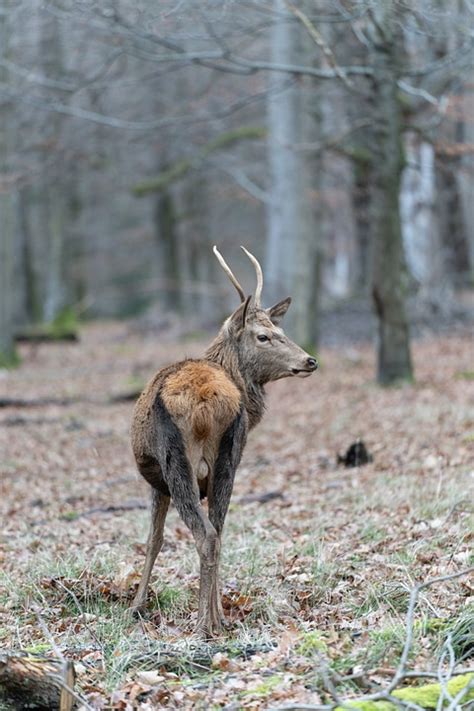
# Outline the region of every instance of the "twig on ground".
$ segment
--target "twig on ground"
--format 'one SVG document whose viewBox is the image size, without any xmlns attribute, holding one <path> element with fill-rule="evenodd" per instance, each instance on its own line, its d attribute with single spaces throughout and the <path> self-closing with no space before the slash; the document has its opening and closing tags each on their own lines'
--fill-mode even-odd
<svg viewBox="0 0 474 711">
<path fill-rule="evenodd" d="M 55 584 L 62 588 L 66 593 L 70 595 L 76 605 L 79 612 L 82 618 L 82 621 L 85 627 L 103 654 L 103 646 L 94 631 L 89 625 L 87 621 L 87 618 L 81 605 L 77 597 L 73 591 L 67 587 L 58 579 L 56 579 Z"/>
<path fill-rule="evenodd" d="M 395 670 L 380 670 L 380 672 L 393 674 L 391 681 L 386 688 L 374 693 L 364 695 L 358 698 L 342 700 L 339 695 L 328 673 L 328 663 L 324 660 L 319 666 L 322 673 L 325 688 L 335 702 L 330 705 L 316 705 L 294 704 L 277 707 L 269 711 L 324 711 L 338 707 L 356 710 L 358 702 L 363 703 L 369 701 L 387 701 L 399 708 L 423 711 L 422 707 L 417 704 L 406 699 L 397 698 L 392 693 L 403 680 L 409 678 L 424 677 L 437 679 L 440 687 L 440 692 L 436 710 L 444 708 L 446 702 L 449 702 L 448 711 L 458 711 L 462 700 L 474 686 L 474 674 L 467 684 L 453 697 L 449 691 L 448 683 L 454 676 L 469 673 L 473 670 L 456 670 L 456 660 L 450 633 L 445 641 L 436 672 L 408 671 L 406 667 L 413 641 L 414 625 L 414 615 L 421 591 L 436 584 L 451 581 L 474 573 L 474 566 L 465 569 L 452 574 L 436 577 L 415 585 L 411 590 L 405 625 L 406 631 L 406 637 L 398 665 Z M 337 683 L 343 683 L 356 677 L 360 679 L 361 674 L 345 676 L 333 675 Z M 447 657 L 449 666 L 443 671 Z"/>
<path fill-rule="evenodd" d="M 443 582 L 447 582 L 469 574 L 474 572 L 474 566 L 469 568 L 449 575 L 437 577 L 418 584 L 412 589 L 406 619 L 406 637 L 404 646 L 396 672 L 387 689 L 375 695 L 365 697 L 365 700 L 375 700 L 375 698 L 381 698 L 392 692 L 398 685 L 406 671 L 406 665 L 413 641 L 413 629 L 414 615 L 419 595 L 422 590 L 433 585 Z"/>
<path fill-rule="evenodd" d="M 34 610 L 38 623 L 47 639 L 48 639 L 54 652 L 58 659 L 66 664 L 66 660 L 49 629 L 43 619 L 38 609 L 34 607 Z M 80 695 L 62 679 L 58 679 L 58 682 L 62 688 L 74 698 L 87 711 L 94 711 L 94 710 L 81 695 Z"/>
<path fill-rule="evenodd" d="M 457 711 L 458 708 L 460 708 L 460 703 L 465 695 L 474 687 L 474 674 L 473 676 L 463 689 L 461 689 L 451 702 L 446 711 Z"/>
<path fill-rule="evenodd" d="M 139 509 L 141 510 L 145 510 L 149 508 L 148 504 L 144 502 L 140 501 L 126 504 L 111 505 L 103 507 L 96 507 L 80 512 L 75 513 L 73 517 L 66 515 L 60 516 L 60 519 L 68 521 L 73 521 L 81 517 L 86 517 L 95 514 L 100 514 L 131 511 Z"/>
</svg>

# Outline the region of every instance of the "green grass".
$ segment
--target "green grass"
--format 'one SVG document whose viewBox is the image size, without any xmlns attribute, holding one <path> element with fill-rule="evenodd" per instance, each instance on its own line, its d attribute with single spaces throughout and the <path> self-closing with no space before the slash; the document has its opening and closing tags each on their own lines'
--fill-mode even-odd
<svg viewBox="0 0 474 711">
<path fill-rule="evenodd" d="M 362 528 L 359 535 L 361 539 L 366 543 L 376 543 L 380 542 L 386 538 L 386 530 L 380 528 L 373 522 L 369 520 Z"/>
<path fill-rule="evenodd" d="M 401 624 L 395 624 L 392 626 L 379 630 L 369 631 L 367 648 L 362 655 L 364 665 L 368 668 L 372 668 L 386 664 L 393 664 L 397 662 L 402 652 L 406 636 L 405 627 Z M 413 648 L 410 656 L 414 655 Z"/>
<path fill-rule="evenodd" d="M 240 697 L 243 698 L 250 696 L 254 696 L 263 698 L 269 695 L 274 691 L 276 687 L 285 682 L 282 674 L 280 675 L 275 674 L 267 678 L 255 687 L 251 687 L 243 692 L 241 692 Z"/>
<path fill-rule="evenodd" d="M 0 351 L 0 369 L 12 369 L 16 367 L 20 364 L 21 360 L 19 354 L 15 348 L 7 353 Z"/>
<path fill-rule="evenodd" d="M 312 657 L 328 653 L 328 647 L 322 633 L 318 631 L 312 631 L 303 634 L 301 640 L 295 648 L 296 653 L 306 657 Z"/>
<path fill-rule="evenodd" d="M 440 629 L 437 646 L 438 650 L 442 649 L 448 639 L 454 652 L 455 657 L 461 666 L 469 660 L 471 664 L 474 660 L 474 604 L 472 603 L 462 610 L 458 616 L 444 622 L 444 624 Z"/>
<path fill-rule="evenodd" d="M 474 380 L 474 371 L 470 370 L 465 370 L 467 371 L 458 371 L 455 376 L 458 379 L 466 380 L 470 381 Z"/>
<path fill-rule="evenodd" d="M 152 606 L 171 616 L 179 616 L 184 615 L 189 607 L 191 594 L 188 588 L 184 587 L 177 588 L 170 585 L 165 585 L 160 587 L 152 604 Z"/>
<path fill-rule="evenodd" d="M 79 330 L 79 320 L 76 311 L 73 307 L 66 306 L 50 321 L 32 326 L 24 332 L 33 335 L 43 335 L 47 336 L 53 340 L 60 340 L 70 338 L 76 338 Z"/>
</svg>

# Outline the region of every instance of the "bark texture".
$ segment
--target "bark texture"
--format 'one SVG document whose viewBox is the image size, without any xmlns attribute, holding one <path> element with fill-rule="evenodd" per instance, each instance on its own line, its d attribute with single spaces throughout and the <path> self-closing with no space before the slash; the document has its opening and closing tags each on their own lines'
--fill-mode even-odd
<svg viewBox="0 0 474 711">
<path fill-rule="evenodd" d="M 24 654 L 12 655 L 0 654 L 0 699 L 6 708 L 18 711 L 25 709 L 34 709 L 48 711 L 71 711 L 74 703 L 74 697 L 70 692 L 73 688 L 75 679 L 74 670 L 72 662 Z"/>
<path fill-rule="evenodd" d="M 6 98 L 0 104 L 0 367 L 12 365 L 15 361 L 14 334 L 15 286 L 13 277 L 14 273 L 15 215 L 15 189 L 9 178 L 10 169 L 9 160 L 13 138 L 13 103 Z M 0 60 L 9 61 L 9 34 L 8 17 L 6 13 L 0 13 Z M 7 82 L 8 78 L 8 71 L 4 65 L 0 65 L 0 83 Z"/>
<path fill-rule="evenodd" d="M 399 201 L 404 160 L 402 142 L 402 120 L 397 85 L 401 49 L 403 43 L 396 19 L 392 0 L 381 0 L 374 12 L 372 33 L 373 69 L 373 114 L 374 118 L 373 141 L 374 164 L 373 169 L 372 228 L 373 250 L 372 292 L 378 324 L 377 379 L 382 384 L 390 384 L 400 380 L 410 380 L 413 375 L 410 351 L 409 329 L 406 311 L 406 283 L 407 279 L 402 237 Z"/>
<path fill-rule="evenodd" d="M 310 204 L 305 153 L 297 148 L 297 144 L 304 141 L 303 98 L 301 83 L 291 77 L 285 76 L 276 80 L 268 101 L 268 147 L 270 174 L 270 197 L 267 215 L 267 235 L 265 269 L 268 292 L 267 299 L 272 303 L 290 294 L 293 298 L 292 320 L 288 330 L 294 340 L 309 347 L 315 332 L 314 322 L 316 318 L 314 299 L 316 272 L 316 236 Z M 272 38 L 272 62 L 296 64 L 302 61 L 303 48 L 297 24 L 288 20 L 275 23 Z M 284 0 L 274 0 L 275 11 L 280 15 L 288 11 Z"/>
</svg>

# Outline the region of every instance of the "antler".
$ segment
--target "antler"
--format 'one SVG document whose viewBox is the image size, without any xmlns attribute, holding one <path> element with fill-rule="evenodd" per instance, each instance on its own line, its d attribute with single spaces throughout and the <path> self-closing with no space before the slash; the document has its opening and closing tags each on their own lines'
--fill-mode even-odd
<svg viewBox="0 0 474 711">
<path fill-rule="evenodd" d="M 213 251 L 219 262 L 222 267 L 230 279 L 232 283 L 238 292 L 242 303 L 245 301 L 245 294 L 240 284 L 234 275 L 232 271 L 215 245 L 214 244 Z"/>
<path fill-rule="evenodd" d="M 261 266 L 257 259 L 244 247 L 242 245 L 241 248 L 251 261 L 255 268 L 257 279 L 257 284 L 255 294 L 255 308 L 261 308 L 261 297 L 263 286 L 263 274 Z"/>
</svg>

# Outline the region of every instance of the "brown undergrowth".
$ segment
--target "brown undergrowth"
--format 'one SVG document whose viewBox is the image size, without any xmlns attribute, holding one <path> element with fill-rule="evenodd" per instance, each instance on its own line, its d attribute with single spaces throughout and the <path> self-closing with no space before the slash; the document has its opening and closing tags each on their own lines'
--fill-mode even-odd
<svg viewBox="0 0 474 711">
<path fill-rule="evenodd" d="M 2 397 L 29 400 L 29 406 L 0 409 L 2 531 L 0 541 L 0 648 L 52 653 L 55 647 L 77 663 L 78 690 L 92 708 L 262 709 L 295 703 L 317 704 L 326 701 L 320 661 L 322 655 L 332 673 L 355 677 L 343 687 L 346 696 L 361 694 L 358 674 L 367 673 L 374 684 L 383 684 L 396 666 L 404 644 L 404 624 L 410 589 L 428 578 L 452 574 L 473 564 L 472 539 L 474 420 L 472 395 L 473 349 L 471 340 L 458 336 L 419 341 L 414 346 L 416 383 L 383 390 L 373 383 L 374 364 L 371 346 L 322 350 L 320 371 L 309 380 L 285 380 L 268 387 L 268 413 L 251 436 L 238 475 L 227 521 L 222 569 L 224 604 L 231 630 L 211 643 L 202 643 L 192 636 L 197 604 L 197 559 L 190 534 L 173 511 L 167 521 L 165 544 L 155 569 L 147 619 L 132 621 L 127 611 L 142 566 L 147 524 L 147 489 L 135 473 L 128 434 L 132 403 L 113 397 L 136 387 L 164 363 L 203 352 L 201 343 L 161 344 L 160 338 L 131 336 L 125 324 L 96 324 L 85 327 L 80 344 L 23 345 L 21 368 L 0 375 Z M 441 648 L 448 634 L 460 666 L 474 666 L 473 580 L 467 576 L 420 591 L 409 662 L 412 669 L 436 670 Z M 374 461 L 360 468 L 346 469 L 335 458 L 360 436 L 365 441 Z"/>
</svg>

